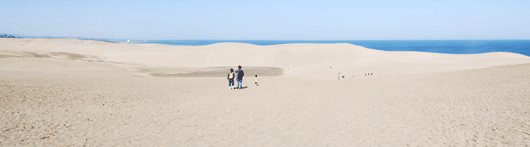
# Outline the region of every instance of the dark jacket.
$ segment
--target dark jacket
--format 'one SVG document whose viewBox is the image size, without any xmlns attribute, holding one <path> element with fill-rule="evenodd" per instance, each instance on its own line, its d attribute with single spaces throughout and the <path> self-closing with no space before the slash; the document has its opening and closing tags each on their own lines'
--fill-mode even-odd
<svg viewBox="0 0 530 147">
<path fill-rule="evenodd" d="M 240 81 L 243 79 L 244 74 L 243 70 L 239 69 L 237 72 L 236 70 L 237 74 L 237 80 Z"/>
</svg>

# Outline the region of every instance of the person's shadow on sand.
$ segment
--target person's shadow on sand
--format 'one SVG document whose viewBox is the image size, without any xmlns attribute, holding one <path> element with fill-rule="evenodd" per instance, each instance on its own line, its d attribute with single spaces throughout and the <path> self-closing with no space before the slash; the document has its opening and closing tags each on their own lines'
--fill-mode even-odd
<svg viewBox="0 0 530 147">
<path fill-rule="evenodd" d="M 247 86 L 242 86 L 241 88 L 237 87 L 233 88 L 236 89 L 245 89 L 249 87 Z"/>
</svg>

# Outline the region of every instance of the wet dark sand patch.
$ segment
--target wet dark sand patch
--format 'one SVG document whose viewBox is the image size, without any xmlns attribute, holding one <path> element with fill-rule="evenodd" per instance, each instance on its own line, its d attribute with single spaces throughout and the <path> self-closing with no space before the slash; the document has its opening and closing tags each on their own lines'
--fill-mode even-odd
<svg viewBox="0 0 530 147">
<path fill-rule="evenodd" d="M 55 58 L 59 57 L 60 58 L 61 56 L 65 57 L 65 59 L 75 60 L 94 59 L 98 59 L 98 57 L 94 56 L 83 55 L 79 54 L 63 52 L 51 52 L 39 53 L 27 51 L 1 51 L 0 54 L 0 58 L 18 57 L 27 58 Z"/>
<path fill-rule="evenodd" d="M 0 55 L 0 58 L 8 58 L 17 57 L 21 57 L 19 56 L 5 55 Z"/>
<path fill-rule="evenodd" d="M 70 53 L 64 52 L 50 52 L 50 55 L 55 56 L 66 56 L 70 59 L 72 60 L 76 60 L 80 59 L 78 60 L 85 58 L 87 58 L 87 56 L 79 54 Z"/>
<path fill-rule="evenodd" d="M 142 68 L 137 68 L 138 72 L 143 73 L 150 75 L 154 77 L 226 77 L 228 73 L 230 68 L 237 69 L 233 67 L 216 67 L 194 68 L 170 67 L 140 67 Z M 265 67 L 253 66 L 251 67 L 244 67 L 243 69 L 246 77 L 255 75 L 262 76 L 279 76 L 283 75 L 283 69 L 276 67 Z"/>
<path fill-rule="evenodd" d="M 24 51 L 23 53 L 27 54 L 26 55 L 30 57 L 43 58 L 49 58 L 52 57 L 46 54 L 40 54 L 32 52 Z"/>
</svg>

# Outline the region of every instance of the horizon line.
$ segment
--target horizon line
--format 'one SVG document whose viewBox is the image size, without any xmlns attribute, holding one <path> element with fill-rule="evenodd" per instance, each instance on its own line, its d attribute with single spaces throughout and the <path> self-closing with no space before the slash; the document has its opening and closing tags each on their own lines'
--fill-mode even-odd
<svg viewBox="0 0 530 147">
<path fill-rule="evenodd" d="M 0 36 L 5 35 L 10 35 L 15 37 L 24 38 L 63 38 L 86 39 L 93 39 L 116 40 L 120 40 L 125 41 L 129 40 L 133 41 L 449 41 L 464 40 L 466 41 L 479 40 L 530 40 L 530 39 L 132 39 L 110 38 L 106 38 L 88 37 L 74 36 L 70 37 L 60 36 L 35 36 L 15 34 L 4 33 L 0 33 Z"/>
</svg>

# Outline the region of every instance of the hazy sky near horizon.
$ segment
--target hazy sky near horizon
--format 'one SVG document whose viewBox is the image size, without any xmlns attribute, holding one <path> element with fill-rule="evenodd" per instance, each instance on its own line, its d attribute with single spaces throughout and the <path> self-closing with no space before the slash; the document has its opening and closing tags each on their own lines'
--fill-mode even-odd
<svg viewBox="0 0 530 147">
<path fill-rule="evenodd" d="M 112 1 L 74 1 L 0 0 L 0 33 L 40 36 L 82 37 L 153 40 L 197 39 L 212 40 L 440 40 L 463 39 L 530 39 L 530 0 L 510 0 L 506 1 L 492 0 L 476 0 L 416 1 L 410 0 L 392 1 L 388 0 L 360 1 L 313 1 L 309 0 L 303 1 L 282 0 L 228 1 L 197 0 L 191 1 L 137 1 L 133 0 L 125 1 L 118 0 Z"/>
</svg>

